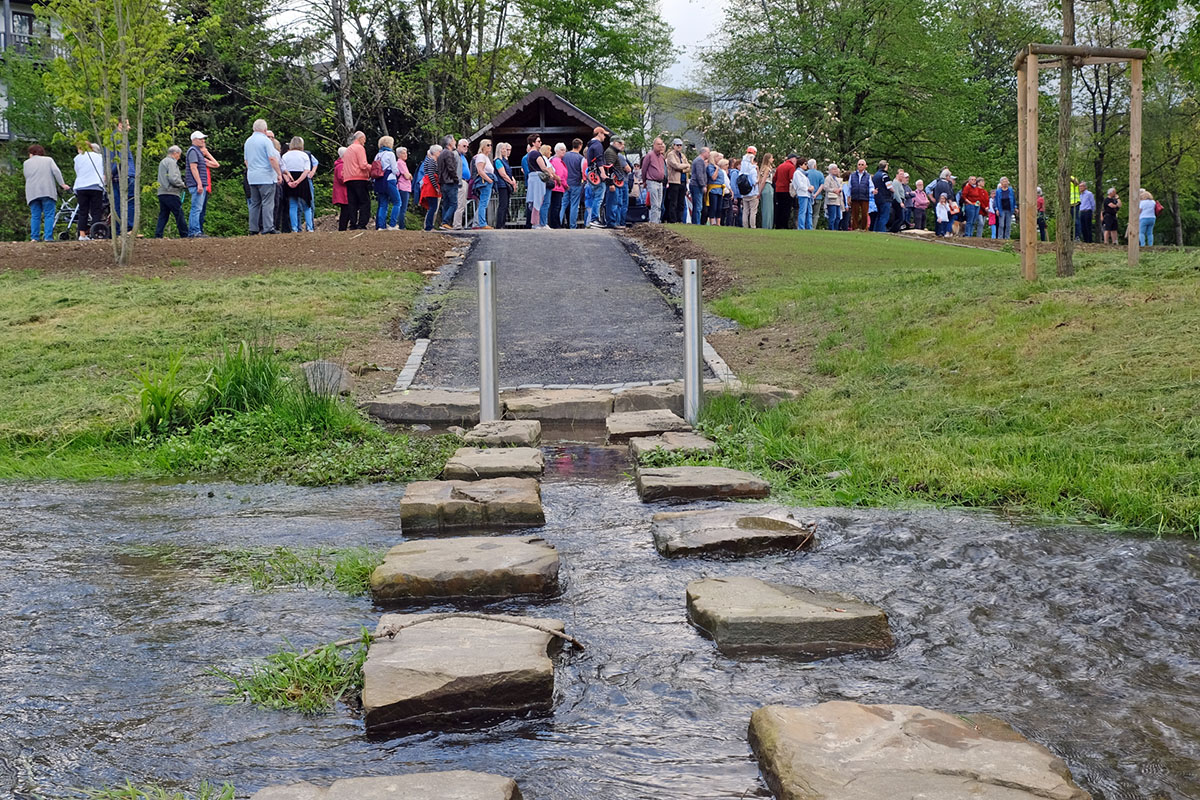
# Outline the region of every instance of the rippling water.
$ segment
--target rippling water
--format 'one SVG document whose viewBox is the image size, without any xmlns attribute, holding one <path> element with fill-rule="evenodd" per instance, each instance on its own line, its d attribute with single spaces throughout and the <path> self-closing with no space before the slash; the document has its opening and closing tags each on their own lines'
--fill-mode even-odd
<svg viewBox="0 0 1200 800">
<path fill-rule="evenodd" d="M 289 642 L 301 647 L 349 635 L 379 616 L 368 600 L 309 590 L 259 591 L 215 581 L 199 555 L 215 547 L 369 544 L 380 548 L 398 542 L 400 486 L 312 489 L 275 486 L 110 484 L 3 484 L 0 494 L 0 792 L 26 797 L 133 780 L 190 788 L 203 779 L 234 782 L 242 794 L 276 782 L 468 767 L 513 776 L 530 800 L 569 798 L 734 798 L 766 794 L 745 740 L 749 714 L 764 703 L 809 704 L 832 699 L 919 704 L 952 711 L 993 712 L 1066 759 L 1079 782 L 1098 798 L 1200 798 L 1200 547 L 1196 542 L 1125 537 L 1081 528 L 1014 525 L 982 514 L 814 509 L 821 541 L 815 552 L 734 560 L 660 558 L 652 546 L 646 509 L 621 473 L 628 466 L 609 449 L 549 450 L 544 536 L 561 550 L 566 588 L 561 597 L 532 605 L 532 613 L 561 617 L 589 649 L 559 662 L 554 713 L 479 730 L 368 742 L 360 721 L 345 709 L 316 719 L 218 702 L 224 686 L 203 672 L 210 664 L 238 667 Z M 743 574 L 851 592 L 888 610 L 898 646 L 884 657 L 844 657 L 807 665 L 775 657 L 730 658 L 717 653 L 685 620 L 684 586 L 697 576 Z M 169 562 L 152 554 L 163 546 L 195 558 Z M 531 604 L 507 601 L 494 609 L 527 610 Z"/>
</svg>

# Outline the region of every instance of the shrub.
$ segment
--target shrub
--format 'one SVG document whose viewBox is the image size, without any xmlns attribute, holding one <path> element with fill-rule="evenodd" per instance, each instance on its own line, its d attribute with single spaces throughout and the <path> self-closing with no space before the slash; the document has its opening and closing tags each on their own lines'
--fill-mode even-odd
<svg viewBox="0 0 1200 800">
<path fill-rule="evenodd" d="M 171 356 L 165 369 L 160 371 L 151 366 L 133 373 L 141 385 L 138 395 L 140 412 L 135 426 L 139 433 L 156 435 L 166 433 L 184 426 L 188 422 L 189 414 L 185 397 L 186 390 L 177 379 L 182 363 L 182 354 L 178 352 Z"/>
</svg>

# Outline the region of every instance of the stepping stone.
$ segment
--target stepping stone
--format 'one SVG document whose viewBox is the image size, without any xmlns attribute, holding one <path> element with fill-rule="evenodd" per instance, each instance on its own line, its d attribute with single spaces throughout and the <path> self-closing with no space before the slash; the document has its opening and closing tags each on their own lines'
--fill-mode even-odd
<svg viewBox="0 0 1200 800">
<path fill-rule="evenodd" d="M 370 645 L 364 668 L 363 710 L 368 734 L 424 730 L 504 715 L 551 709 L 554 685 L 553 663 L 546 652 L 554 636 L 525 626 L 471 617 L 448 617 L 402 629 L 392 639 L 380 638 Z M 384 614 L 375 633 L 381 636 L 390 626 L 410 622 L 421 615 Z M 508 617 L 562 632 L 564 623 L 554 619 Z"/>
<path fill-rule="evenodd" d="M 393 776 L 349 778 L 337 780 L 326 788 L 307 782 L 263 788 L 253 795 L 251 800 L 522 800 L 522 796 L 516 783 L 512 779 L 492 774 L 463 770 L 453 771 L 417 773 Z"/>
<path fill-rule="evenodd" d="M 541 423 L 536 420 L 498 420 L 487 422 L 481 422 L 463 436 L 464 442 L 469 445 L 478 446 L 535 446 L 539 443 L 541 434 Z"/>
<path fill-rule="evenodd" d="M 671 412 L 662 409 L 654 410 L 615 413 L 606 418 L 606 428 L 610 441 L 623 441 L 633 437 L 641 437 L 659 434 L 670 431 L 690 431 L 691 427 L 685 420 Z"/>
<path fill-rule="evenodd" d="M 473 425 L 479 421 L 479 396 L 477 392 L 456 392 L 434 389 L 425 389 L 384 393 L 368 402 L 365 407 L 368 414 L 385 421 L 396 423 L 436 423 Z"/>
<path fill-rule="evenodd" d="M 304 363 L 302 367 L 308 387 L 315 395 L 324 396 L 349 395 L 353 387 L 353 377 L 350 372 L 338 364 L 325 360 L 317 360 Z"/>
<path fill-rule="evenodd" d="M 474 480 L 504 477 L 537 477 L 543 473 L 544 467 L 542 452 L 538 448 L 525 447 L 481 448 L 465 447 L 457 450 L 444 467 L 442 477 L 447 480 Z"/>
<path fill-rule="evenodd" d="M 682 418 L 683 412 L 683 383 L 672 383 L 665 385 L 635 388 L 618 392 L 614 396 L 613 413 L 619 413 L 649 410 L 668 410 Z"/>
<path fill-rule="evenodd" d="M 958 715 L 908 705 L 865 705 L 841 700 L 804 708 L 775 705 L 760 708 L 752 714 L 748 737 L 766 782 L 778 800 L 865 800 L 869 798 L 926 798 L 938 800 L 1091 800 L 1091 795 L 1076 785 L 1065 763 L 1042 746 L 1029 741 L 1007 723 L 984 714 Z"/>
<path fill-rule="evenodd" d="M 472 527 L 536 527 L 544 524 L 545 518 L 540 496 L 540 483 L 533 478 L 494 478 L 477 481 L 421 481 L 408 484 L 401 502 L 401 522 L 404 533 Z"/>
<path fill-rule="evenodd" d="M 656 436 L 630 438 L 630 445 L 631 454 L 635 461 L 644 455 L 657 450 L 668 452 L 691 451 L 703 452 L 716 450 L 716 444 L 703 436 L 689 431 L 668 431 Z"/>
<path fill-rule="evenodd" d="M 506 408 L 506 416 L 513 419 L 530 419 L 564 421 L 602 421 L 612 413 L 613 397 L 611 391 L 572 389 L 557 390 L 529 389 L 501 395 Z"/>
<path fill-rule="evenodd" d="M 724 499 L 750 499 L 766 497 L 770 491 L 769 484 L 750 473 L 721 467 L 684 466 L 661 468 L 642 468 L 637 470 L 637 488 L 642 501 Z"/>
<path fill-rule="evenodd" d="M 726 552 L 739 554 L 773 549 L 794 550 L 812 546 L 815 539 L 815 523 L 795 519 L 789 509 L 769 506 L 744 507 L 657 513 L 652 516 L 652 532 L 656 548 L 663 556 L 677 556 L 717 552 Z"/>
<path fill-rule="evenodd" d="M 690 621 L 715 640 L 719 650 L 726 653 L 778 653 L 816 659 L 857 651 L 886 649 L 893 644 L 886 613 L 847 594 L 812 590 L 802 587 L 768 582 L 749 577 L 703 578 L 687 585 L 687 607 Z"/>
<path fill-rule="evenodd" d="M 507 597 L 517 595 L 554 593 L 558 589 L 559 557 L 555 548 L 537 537 L 456 537 L 405 542 L 390 549 L 381 565 L 372 572 L 370 582 L 373 600 L 382 601 L 436 597 Z"/>
</svg>

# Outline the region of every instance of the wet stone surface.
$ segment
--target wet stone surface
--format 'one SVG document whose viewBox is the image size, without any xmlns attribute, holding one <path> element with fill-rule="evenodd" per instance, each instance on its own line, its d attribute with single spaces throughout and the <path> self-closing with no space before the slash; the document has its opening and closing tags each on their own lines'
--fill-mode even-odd
<svg viewBox="0 0 1200 800">
<path fill-rule="evenodd" d="M 378 602 L 437 597 L 487 597 L 498 598 L 528 594 L 550 594 L 557 590 L 560 564 L 557 550 L 538 537 L 464 537 L 425 539 L 400 544 L 388 551 L 382 564 L 373 571 L 370 581 L 372 597 Z"/>
<path fill-rule="evenodd" d="M 625 441 L 633 437 L 641 437 L 657 435 L 670 431 L 675 432 L 690 431 L 691 427 L 684 419 L 668 410 L 659 409 L 616 413 L 609 416 L 606 421 L 606 427 L 610 441 L 616 442 Z"/>
<path fill-rule="evenodd" d="M 751 473 L 720 467 L 683 466 L 658 468 L 639 468 L 637 472 L 637 487 L 643 502 L 725 499 L 757 499 L 767 497 L 770 491 L 769 484 Z"/>
<path fill-rule="evenodd" d="M 631 438 L 629 442 L 632 457 L 636 459 L 655 450 L 661 450 L 665 452 L 677 452 L 684 451 L 705 452 L 715 450 L 716 444 L 703 436 L 689 431 L 666 432 L 656 436 L 640 437 Z"/>
<path fill-rule="evenodd" d="M 413 482 L 408 485 L 400 502 L 401 525 L 405 533 L 496 527 L 504 528 L 535 527 L 545 522 L 538 480 L 531 478 L 502 477 L 474 481 L 454 480 Z"/>
<path fill-rule="evenodd" d="M 265 788 L 254 794 L 251 800 L 521 800 L 521 794 L 513 779 L 485 773 L 462 770 L 452 771 L 415 773 L 403 775 L 340 779 L 327 786 L 319 786 L 309 782 Z"/>
<path fill-rule="evenodd" d="M 367 413 L 386 422 L 399 423 L 433 423 L 474 425 L 479 420 L 479 397 L 477 392 L 463 392 L 434 389 L 412 389 L 383 393 L 365 404 Z"/>
<path fill-rule="evenodd" d="M 544 467 L 542 452 L 536 448 L 525 447 L 475 448 L 468 447 L 458 449 L 448 461 L 443 470 L 442 477 L 447 480 L 475 480 L 505 477 L 537 477 L 542 474 Z"/>
<path fill-rule="evenodd" d="M 463 435 L 464 442 L 469 445 L 490 447 L 501 446 L 536 446 L 540 441 L 542 429 L 540 422 L 536 420 L 495 420 L 497 421 L 481 422 Z"/>
<path fill-rule="evenodd" d="M 722 508 L 657 513 L 652 516 L 652 532 L 656 548 L 663 556 L 679 556 L 719 552 L 724 553 L 743 554 L 773 550 L 795 551 L 813 546 L 817 525 L 813 520 L 800 517 L 797 512 L 783 507 L 754 504 L 736 504 Z"/>
</svg>

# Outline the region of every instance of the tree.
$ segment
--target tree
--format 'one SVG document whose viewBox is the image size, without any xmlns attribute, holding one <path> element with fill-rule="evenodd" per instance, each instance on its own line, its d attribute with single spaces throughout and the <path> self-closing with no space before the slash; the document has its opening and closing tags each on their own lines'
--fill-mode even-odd
<svg viewBox="0 0 1200 800">
<path fill-rule="evenodd" d="M 634 124 L 629 144 L 632 149 L 638 151 L 648 150 L 655 136 L 664 132 L 653 116 L 657 106 L 663 78 L 666 72 L 675 62 L 678 51 L 673 47 L 671 39 L 672 28 L 662 18 L 656 2 L 641 7 L 631 22 L 631 34 L 639 45 L 634 49 L 630 63 L 632 80 L 636 99 L 634 110 Z"/>
<path fill-rule="evenodd" d="M 133 174 L 135 187 L 141 183 L 143 153 L 146 143 L 145 124 L 149 111 L 169 105 L 176 95 L 178 66 L 187 51 L 159 0 L 50 0 L 41 11 L 55 21 L 62 34 L 63 54 L 54 60 L 46 76 L 46 88 L 64 108 L 80 113 L 85 120 L 93 141 L 102 143 L 106 164 L 117 153 L 118 180 L 110 181 L 109 192 L 114 221 L 113 230 L 114 257 L 120 265 L 129 264 L 141 213 L 140 192 L 133 192 L 133 220 L 127 220 L 127 211 L 116 195 L 127 174 Z"/>
</svg>

